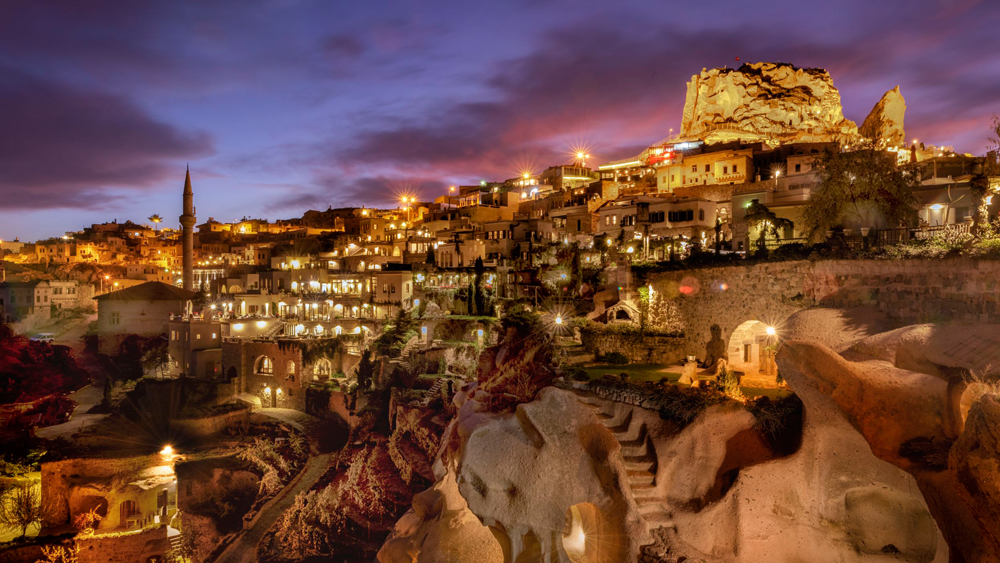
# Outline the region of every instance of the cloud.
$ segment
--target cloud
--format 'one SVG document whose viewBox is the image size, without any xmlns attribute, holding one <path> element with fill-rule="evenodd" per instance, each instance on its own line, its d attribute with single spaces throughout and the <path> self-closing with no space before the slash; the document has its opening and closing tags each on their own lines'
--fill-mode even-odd
<svg viewBox="0 0 1000 563">
<path fill-rule="evenodd" d="M 6 133 L 0 139 L 0 191 L 6 208 L 98 207 L 105 204 L 105 192 L 113 188 L 139 189 L 148 188 L 165 179 L 177 176 L 180 161 L 212 154 L 212 143 L 207 134 L 184 132 L 153 118 L 127 98 L 116 95 L 82 90 L 10 69 L 0 70 L 0 129 Z"/>
</svg>

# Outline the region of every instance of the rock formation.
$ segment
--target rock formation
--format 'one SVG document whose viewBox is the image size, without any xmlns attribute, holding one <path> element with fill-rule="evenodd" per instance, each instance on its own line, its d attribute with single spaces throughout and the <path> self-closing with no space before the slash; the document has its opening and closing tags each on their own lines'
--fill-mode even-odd
<svg viewBox="0 0 1000 563">
<path fill-rule="evenodd" d="M 550 387 L 543 389 L 532 403 L 519 404 L 513 414 L 488 413 L 489 396 L 474 384 L 455 397 L 460 411 L 447 432 L 435 470 L 438 480 L 432 489 L 418 496 L 412 509 L 397 523 L 395 532 L 379 553 L 379 563 L 542 561 L 570 563 L 568 550 L 585 549 L 590 561 L 637 561 L 639 545 L 650 542 L 633 501 L 622 492 L 627 477 L 617 442 L 590 410 L 565 391 Z M 578 536 L 580 519 L 587 532 Z"/>
<path fill-rule="evenodd" d="M 867 138 L 874 139 L 883 143 L 887 146 L 897 146 L 905 144 L 904 119 L 906 108 L 905 102 L 898 85 L 891 90 L 887 91 L 867 116 L 860 129 L 860 134 Z"/>
<path fill-rule="evenodd" d="M 741 139 L 747 141 L 762 141 L 772 145 L 782 142 L 826 142 L 840 139 L 853 140 L 858 134 L 857 124 L 844 118 L 839 93 L 827 71 L 820 69 L 802 69 L 783 63 L 746 63 L 738 69 L 720 68 L 702 71 L 688 82 L 680 136 L 684 139 L 699 139 L 712 143 Z"/>
<path fill-rule="evenodd" d="M 831 399 L 861 434 L 876 456 L 912 474 L 954 554 L 952 561 L 1000 562 L 1000 530 L 998 526 L 1000 495 L 1000 405 L 996 383 L 969 383 L 971 373 L 980 377 L 995 358 L 1000 330 L 996 325 L 963 323 L 951 325 L 915 325 L 864 338 L 839 355 L 822 344 L 792 340 L 783 341 L 778 360 L 782 375 L 798 393 L 821 393 Z"/>
</svg>

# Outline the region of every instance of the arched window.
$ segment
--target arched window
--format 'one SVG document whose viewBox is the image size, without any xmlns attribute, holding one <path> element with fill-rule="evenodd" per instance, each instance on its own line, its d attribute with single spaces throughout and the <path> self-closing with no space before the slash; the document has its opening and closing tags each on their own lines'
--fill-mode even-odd
<svg viewBox="0 0 1000 563">
<path fill-rule="evenodd" d="M 342 328 L 340 325 L 336 325 L 334 329 L 335 335 L 339 335 L 338 336 L 342 334 Z"/>
<path fill-rule="evenodd" d="M 287 374 L 290 375 L 295 375 L 296 366 L 294 361 L 288 361 L 287 364 Z"/>
<path fill-rule="evenodd" d="M 273 375 L 273 363 L 271 359 L 267 356 L 260 356 L 256 361 L 254 370 L 255 374 L 262 375 Z"/>
</svg>

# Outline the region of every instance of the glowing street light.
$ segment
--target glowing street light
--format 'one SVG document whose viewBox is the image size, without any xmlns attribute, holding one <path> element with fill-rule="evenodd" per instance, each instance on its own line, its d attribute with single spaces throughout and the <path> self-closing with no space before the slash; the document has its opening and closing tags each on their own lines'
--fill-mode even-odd
<svg viewBox="0 0 1000 563">
<path fill-rule="evenodd" d="M 766 334 L 769 336 L 773 336 L 777 333 L 775 327 L 771 326 L 767 326 L 765 330 Z"/>
<path fill-rule="evenodd" d="M 557 325 L 561 325 L 563 324 L 563 320 L 561 316 L 562 315 L 557 315 L 555 319 L 555 324 Z"/>
</svg>

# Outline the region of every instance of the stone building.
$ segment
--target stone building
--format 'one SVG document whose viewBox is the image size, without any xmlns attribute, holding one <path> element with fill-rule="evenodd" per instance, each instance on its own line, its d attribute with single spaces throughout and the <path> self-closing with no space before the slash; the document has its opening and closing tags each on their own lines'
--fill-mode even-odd
<svg viewBox="0 0 1000 563">
<path fill-rule="evenodd" d="M 95 530 L 98 535 L 113 532 L 136 530 L 155 525 L 171 527 L 177 511 L 177 486 L 173 466 L 175 457 L 170 450 L 148 456 L 77 458 L 41 463 L 41 489 L 43 505 L 49 507 L 42 522 L 45 527 L 69 526 L 78 515 L 93 510 L 102 517 Z M 164 545 L 161 554 L 169 546 Z"/>
<path fill-rule="evenodd" d="M 196 297 L 197 293 L 159 282 L 148 282 L 140 285 L 104 294 L 94 298 L 98 303 L 98 323 L 97 328 L 99 353 L 107 355 L 118 355 L 122 342 L 129 336 L 151 337 L 166 334 L 168 321 L 172 315 L 182 315 L 188 310 L 190 301 Z"/>
<path fill-rule="evenodd" d="M 302 348 L 295 340 L 255 340 L 229 339 L 222 344 L 222 368 L 229 381 L 235 381 L 238 395 L 245 400 L 266 408 L 270 407 L 289 408 L 305 411 L 305 391 L 303 367 Z"/>
</svg>

